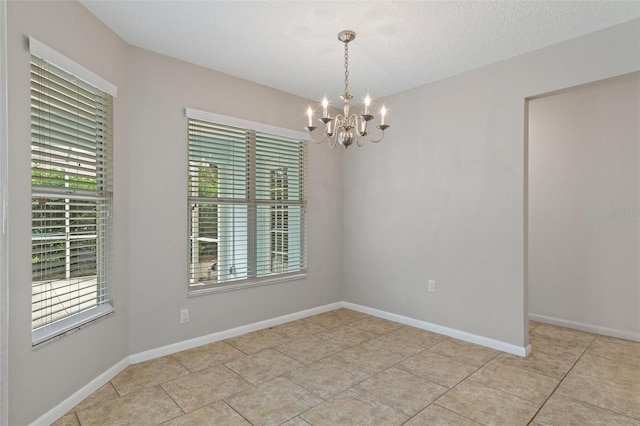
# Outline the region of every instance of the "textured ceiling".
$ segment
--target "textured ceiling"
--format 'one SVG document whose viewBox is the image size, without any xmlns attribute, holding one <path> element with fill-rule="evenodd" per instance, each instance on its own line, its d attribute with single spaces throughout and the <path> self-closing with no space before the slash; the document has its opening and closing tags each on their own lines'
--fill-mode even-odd
<svg viewBox="0 0 640 426">
<path fill-rule="evenodd" d="M 492 63 L 640 17 L 640 1 L 357 1 L 240 1 L 80 0 L 83 5 L 130 44 L 213 69 L 311 99 L 318 99 L 325 93 L 335 98 L 342 93 L 344 76 L 343 44 L 336 39 L 339 31 L 349 29 L 357 33 L 356 40 L 349 44 L 350 91 L 357 99 L 369 91 L 373 97 L 378 98 Z"/>
</svg>

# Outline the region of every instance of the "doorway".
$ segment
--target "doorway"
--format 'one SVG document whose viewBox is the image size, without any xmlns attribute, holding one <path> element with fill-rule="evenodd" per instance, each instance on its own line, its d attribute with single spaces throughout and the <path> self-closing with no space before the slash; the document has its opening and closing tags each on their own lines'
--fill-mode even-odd
<svg viewBox="0 0 640 426">
<path fill-rule="evenodd" d="M 640 71 L 630 74 L 560 92 L 529 99 L 527 107 L 528 120 L 527 255 L 528 306 L 529 318 L 541 322 L 632 340 L 640 340 Z"/>
</svg>

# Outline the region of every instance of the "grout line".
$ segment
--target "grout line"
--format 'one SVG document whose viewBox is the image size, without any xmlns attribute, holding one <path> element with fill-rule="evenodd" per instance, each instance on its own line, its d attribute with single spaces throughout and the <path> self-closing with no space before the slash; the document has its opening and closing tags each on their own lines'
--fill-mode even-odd
<svg viewBox="0 0 640 426">
<path fill-rule="evenodd" d="M 226 399 L 228 397 L 217 400 L 222 402 L 230 408 L 241 417 L 246 420 L 249 424 L 254 425 L 251 421 L 240 412 L 233 407 L 227 400 L 226 402 Z M 208 404 L 211 405 L 213 404 Z"/>
<path fill-rule="evenodd" d="M 167 390 L 162 387 L 162 385 L 158 385 L 158 386 L 174 403 L 182 412 L 182 414 L 177 416 L 170 419 L 167 419 L 162 422 L 164 422 L 178 418 L 188 414 L 182 407 L 171 395 Z"/>
<path fill-rule="evenodd" d="M 528 424 L 530 424 L 534 421 L 536 417 L 549 400 L 556 392 L 565 379 L 586 352 L 591 344 L 595 339 L 595 335 L 592 340 L 584 349 L 580 355 L 572 365 L 563 376 L 553 390 L 540 406 L 534 415 L 531 419 Z"/>
<path fill-rule="evenodd" d="M 449 412 L 461 417 L 468 419 L 468 420 L 480 425 L 482 424 L 462 414 L 451 410 L 443 406 L 438 404 L 434 401 L 431 405 L 436 405 L 441 408 Z"/>
</svg>

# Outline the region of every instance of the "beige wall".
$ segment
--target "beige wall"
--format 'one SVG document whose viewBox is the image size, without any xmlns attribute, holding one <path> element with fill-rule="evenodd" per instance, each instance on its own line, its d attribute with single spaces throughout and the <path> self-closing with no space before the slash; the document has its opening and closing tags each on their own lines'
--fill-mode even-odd
<svg viewBox="0 0 640 426">
<path fill-rule="evenodd" d="M 93 17 L 85 8 L 74 2 L 29 2 L 11 1 L 7 3 L 8 21 L 8 55 L 9 171 L 9 371 L 9 425 L 22 425 L 31 422 L 128 355 L 128 189 L 128 152 L 127 115 L 128 97 L 126 66 L 127 45 Z M 30 35 L 118 86 L 119 94 L 114 103 L 114 220 L 115 314 L 75 333 L 34 350 L 31 346 L 31 311 L 30 150 L 30 56 L 26 40 Z"/>
<path fill-rule="evenodd" d="M 640 72 L 628 76 L 529 101 L 529 311 L 533 319 L 640 341 L 640 253 L 639 248 L 640 226 Z"/>
<path fill-rule="evenodd" d="M 426 321 L 521 347 L 527 346 L 527 295 L 525 271 L 525 98 L 635 71 L 640 69 L 640 19 L 629 22 L 393 96 L 385 102 L 391 109 L 387 120 L 391 126 L 383 143 L 346 154 L 344 159 L 343 292 L 347 301 Z M 436 279 L 437 292 L 427 293 L 427 279 Z"/>
</svg>

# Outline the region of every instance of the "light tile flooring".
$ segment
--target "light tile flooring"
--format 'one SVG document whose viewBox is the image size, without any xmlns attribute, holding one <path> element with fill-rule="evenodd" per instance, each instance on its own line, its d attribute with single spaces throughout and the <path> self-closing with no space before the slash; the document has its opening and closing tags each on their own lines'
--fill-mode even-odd
<svg viewBox="0 0 640 426">
<path fill-rule="evenodd" d="M 120 424 L 153 425 L 402 425 L 640 425 L 640 343 L 611 338 L 538 323 L 530 322 L 530 340 L 533 350 L 529 357 L 522 358 L 346 309 L 329 312 L 130 366 L 58 421 L 55 425 L 116 425 Z"/>
</svg>

